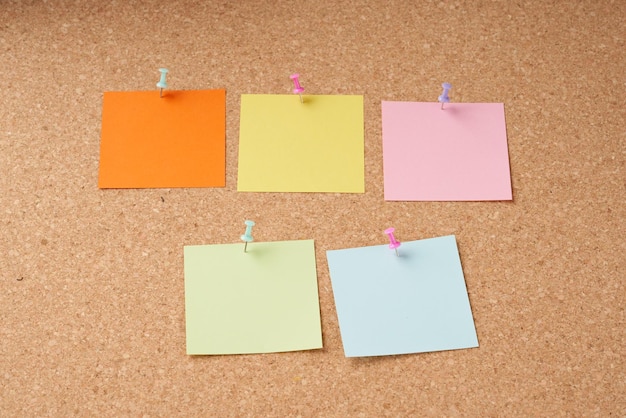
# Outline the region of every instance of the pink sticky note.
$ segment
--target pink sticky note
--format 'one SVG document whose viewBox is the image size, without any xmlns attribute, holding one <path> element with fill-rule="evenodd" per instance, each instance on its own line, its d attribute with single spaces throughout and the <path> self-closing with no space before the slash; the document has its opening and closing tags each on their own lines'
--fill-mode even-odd
<svg viewBox="0 0 626 418">
<path fill-rule="evenodd" d="M 512 200 L 512 194 L 504 107 L 503 103 L 448 103 L 442 111 L 440 103 L 406 102 L 392 102 L 382 101 L 383 160 L 384 164 L 384 200 L 397 201 L 467 201 Z"/>
</svg>

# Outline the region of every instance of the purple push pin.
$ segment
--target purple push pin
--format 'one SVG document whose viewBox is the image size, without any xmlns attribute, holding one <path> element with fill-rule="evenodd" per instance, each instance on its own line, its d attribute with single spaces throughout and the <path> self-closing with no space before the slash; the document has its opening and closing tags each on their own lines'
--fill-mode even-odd
<svg viewBox="0 0 626 418">
<path fill-rule="evenodd" d="M 304 92 L 304 88 L 300 86 L 299 79 L 299 74 L 291 74 L 290 79 L 294 82 L 294 86 L 293 93 L 295 94 L 299 94 L 301 103 L 303 103 L 303 99 L 302 94 Z"/>
<path fill-rule="evenodd" d="M 391 227 L 384 231 L 388 236 L 390 240 L 389 248 L 395 250 L 396 256 L 399 256 L 398 251 L 398 247 L 402 244 L 398 241 L 397 241 L 393 234 L 395 230 L 395 228 Z"/>
<path fill-rule="evenodd" d="M 442 84 L 443 90 L 442 94 L 438 97 L 438 101 L 441 102 L 441 108 L 443 111 L 444 107 L 444 104 L 450 102 L 450 99 L 448 95 L 449 91 L 452 87 L 450 83 L 446 82 Z"/>
</svg>

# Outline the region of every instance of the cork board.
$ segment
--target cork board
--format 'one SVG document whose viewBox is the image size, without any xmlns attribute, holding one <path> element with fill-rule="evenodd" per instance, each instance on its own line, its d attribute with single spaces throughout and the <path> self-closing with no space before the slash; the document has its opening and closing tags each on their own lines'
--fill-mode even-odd
<svg viewBox="0 0 626 418">
<path fill-rule="evenodd" d="M 2 381 L 1 416 L 265 416 L 269 417 L 492 416 L 626 416 L 624 347 L 625 265 L 625 113 L 624 4 L 609 1 L 441 2 L 201 2 L 177 0 L 166 2 L 63 2 L 53 1 L 7 1 L 0 3 L 0 46 L 3 76 L 0 80 L 0 286 L 0 366 Z M 187 356 L 185 350 L 183 246 L 238 242 L 244 219 L 255 219 L 255 241 L 314 240 L 323 342 L 323 349 L 297 352 L 232 356 Z M 384 228 L 395 226 L 399 241 L 455 235 L 479 342 L 479 348 L 371 358 L 344 357 L 326 256 L 328 250 L 385 244 Z M 451 103 L 504 103 L 513 200 L 486 202 L 390 202 L 384 200 L 381 101 L 436 102 L 443 81 L 452 83 Z M 173 90 L 226 89 L 226 182 L 221 188 L 98 189 L 98 178 L 103 92 L 154 90 L 159 68 L 169 68 L 168 83 Z M 237 173 L 241 94 L 289 94 L 293 87 L 288 75 L 297 72 L 308 95 L 363 95 L 365 193 L 237 193 Z"/>
</svg>

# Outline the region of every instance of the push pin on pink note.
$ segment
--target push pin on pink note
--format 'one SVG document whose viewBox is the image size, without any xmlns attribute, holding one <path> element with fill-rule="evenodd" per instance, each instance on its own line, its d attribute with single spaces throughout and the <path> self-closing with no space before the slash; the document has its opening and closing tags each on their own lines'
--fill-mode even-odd
<svg viewBox="0 0 626 418">
<path fill-rule="evenodd" d="M 290 79 L 294 82 L 294 86 L 293 93 L 299 95 L 301 103 L 303 103 L 303 99 L 302 94 L 304 92 L 304 88 L 300 86 L 299 79 L 299 74 L 291 74 Z"/>
<path fill-rule="evenodd" d="M 390 240 L 389 248 L 395 250 L 396 256 L 399 256 L 398 250 L 398 246 L 399 248 L 401 244 L 399 241 L 398 242 L 394 236 L 394 234 L 395 228 L 391 227 L 384 231 L 388 236 Z"/>
<path fill-rule="evenodd" d="M 443 90 L 442 94 L 438 97 L 438 101 L 441 102 L 441 108 L 443 111 L 444 107 L 444 104 L 450 102 L 450 99 L 448 95 L 451 88 L 452 87 L 450 83 L 446 82 L 442 84 Z"/>
</svg>

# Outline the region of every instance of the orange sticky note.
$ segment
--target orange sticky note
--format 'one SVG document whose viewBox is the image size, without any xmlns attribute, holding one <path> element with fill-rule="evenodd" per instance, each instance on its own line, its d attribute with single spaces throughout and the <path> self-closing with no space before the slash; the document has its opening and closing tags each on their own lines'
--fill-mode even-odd
<svg viewBox="0 0 626 418">
<path fill-rule="evenodd" d="M 159 99 L 159 91 L 105 92 L 103 102 L 99 176 L 98 188 L 165 188 L 188 187 L 225 187 L 225 90 L 202 90 L 178 91 L 166 90 Z"/>
</svg>

